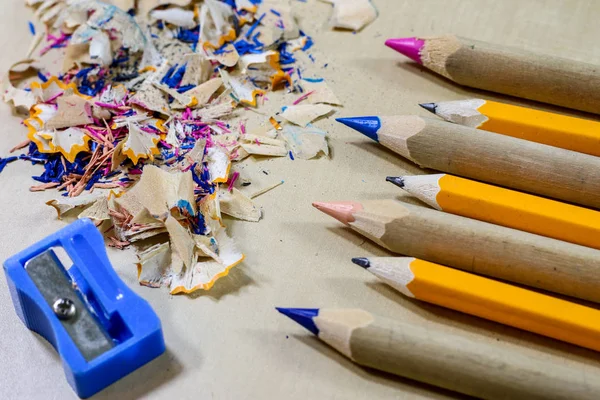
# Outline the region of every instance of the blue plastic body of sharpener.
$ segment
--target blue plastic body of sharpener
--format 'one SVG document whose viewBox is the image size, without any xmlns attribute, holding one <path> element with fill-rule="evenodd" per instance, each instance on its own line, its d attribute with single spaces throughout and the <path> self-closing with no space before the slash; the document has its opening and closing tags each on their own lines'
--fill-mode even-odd
<svg viewBox="0 0 600 400">
<path fill-rule="evenodd" d="M 61 357 L 67 380 L 81 398 L 87 398 L 157 357 L 165 351 L 165 347 L 160 320 L 148 303 L 137 295 L 125 285 L 114 271 L 106 254 L 103 237 L 90 220 L 82 219 L 70 225 L 5 261 L 4 268 L 16 312 L 27 327 L 41 335 L 52 344 Z M 35 284 L 25 269 L 25 262 L 54 247 L 62 247 L 73 261 L 71 268 L 66 273 L 114 344 L 112 348 L 91 360 L 87 361 Z"/>
</svg>

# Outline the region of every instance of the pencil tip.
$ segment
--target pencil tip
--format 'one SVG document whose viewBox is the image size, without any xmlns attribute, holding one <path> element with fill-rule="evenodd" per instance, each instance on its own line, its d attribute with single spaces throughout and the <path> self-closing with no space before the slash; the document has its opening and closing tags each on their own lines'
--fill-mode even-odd
<svg viewBox="0 0 600 400">
<path fill-rule="evenodd" d="M 381 127 L 381 123 L 379 117 L 373 116 L 367 116 L 365 117 L 336 118 L 336 121 L 341 123 L 361 133 L 375 141 L 379 141 L 378 135 L 377 133 Z"/>
<path fill-rule="evenodd" d="M 319 334 L 319 330 L 312 319 L 319 315 L 319 309 L 313 309 L 291 308 L 276 308 L 277 311 L 293 320 L 317 336 Z"/>
<path fill-rule="evenodd" d="M 420 64 L 422 63 L 420 52 L 423 47 L 425 43 L 424 41 L 415 37 L 407 38 L 390 39 L 385 42 L 385 45 L 410 58 Z"/>
<path fill-rule="evenodd" d="M 347 225 L 348 225 L 355 220 L 354 213 L 363 209 L 362 204 L 355 202 L 332 202 L 328 203 L 322 202 L 314 202 L 313 207 Z"/>
<path fill-rule="evenodd" d="M 421 104 L 419 104 L 419 106 L 428 111 L 434 114 L 436 114 L 437 103 L 423 103 Z"/>
<path fill-rule="evenodd" d="M 401 188 L 404 188 L 405 185 L 403 177 L 387 177 L 385 181 L 390 182 L 397 186 Z"/>
<path fill-rule="evenodd" d="M 368 269 L 370 266 L 370 262 L 368 258 L 360 257 L 362 258 L 352 258 L 352 262 L 357 265 L 358 265 L 363 268 Z"/>
</svg>

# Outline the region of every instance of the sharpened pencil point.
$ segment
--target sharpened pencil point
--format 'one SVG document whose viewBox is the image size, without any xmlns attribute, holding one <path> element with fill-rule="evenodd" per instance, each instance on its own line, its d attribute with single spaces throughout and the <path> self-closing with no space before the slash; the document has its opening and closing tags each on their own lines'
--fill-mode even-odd
<svg viewBox="0 0 600 400">
<path fill-rule="evenodd" d="M 379 117 L 373 116 L 367 116 L 365 117 L 336 118 L 336 121 L 341 123 L 361 133 L 375 141 L 379 141 L 378 135 L 377 133 L 381 127 L 381 123 Z"/>
<path fill-rule="evenodd" d="M 363 268 L 368 269 L 370 266 L 370 262 L 368 258 L 360 257 L 362 258 L 352 258 L 352 262 L 357 265 L 358 265 Z"/>
<path fill-rule="evenodd" d="M 385 45 L 410 58 L 420 64 L 422 63 L 420 52 L 424 45 L 426 41 L 413 37 L 411 38 L 406 38 L 390 39 L 385 42 Z"/>
<path fill-rule="evenodd" d="M 405 185 L 404 178 L 400 177 L 387 177 L 385 181 L 390 182 L 397 186 L 401 188 L 404 188 Z"/>
<path fill-rule="evenodd" d="M 320 211 L 330 216 L 347 225 L 356 220 L 353 215 L 354 213 L 363 209 L 362 204 L 355 202 L 332 202 L 328 203 L 320 202 L 314 202 L 312 205 Z"/>
<path fill-rule="evenodd" d="M 291 308 L 276 308 L 276 310 L 285 315 L 296 322 L 316 335 L 319 335 L 319 330 L 313 321 L 314 317 L 318 316 L 319 313 L 319 309 L 313 309 Z"/>
<path fill-rule="evenodd" d="M 422 103 L 418 105 L 428 111 L 434 114 L 436 114 L 437 103 Z"/>
</svg>

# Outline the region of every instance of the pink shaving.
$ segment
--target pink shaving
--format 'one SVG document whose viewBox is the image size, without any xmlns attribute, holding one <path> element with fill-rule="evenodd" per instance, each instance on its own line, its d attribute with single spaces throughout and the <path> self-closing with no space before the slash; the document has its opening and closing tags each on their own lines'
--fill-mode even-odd
<svg viewBox="0 0 600 400">
<path fill-rule="evenodd" d="M 157 130 L 154 129 L 146 126 L 139 126 L 139 129 L 144 132 L 156 135 L 158 134 Z"/>
<path fill-rule="evenodd" d="M 240 130 L 242 134 L 246 134 L 246 129 L 245 125 L 241 122 L 240 123 Z"/>
<path fill-rule="evenodd" d="M 313 91 L 312 91 L 300 96 L 295 102 L 294 100 L 293 105 L 297 105 L 298 104 L 307 98 L 312 94 L 315 92 Z"/>
<path fill-rule="evenodd" d="M 64 43 L 68 40 L 70 39 L 70 35 L 67 35 L 63 32 L 61 32 L 61 36 L 59 37 L 53 36 L 55 35 L 48 34 L 47 38 L 51 43 L 40 51 L 40 55 L 42 56 L 56 46 L 62 45 Z"/>
<path fill-rule="evenodd" d="M 234 185 L 240 174 L 236 171 L 237 172 L 234 172 L 229 181 L 228 187 L 228 191 L 231 192 L 232 192 Z"/>
<path fill-rule="evenodd" d="M 65 92 L 61 92 L 53 96 L 49 99 L 45 101 L 45 103 L 49 103 L 55 100 L 59 97 L 61 97 L 64 93 Z"/>
<path fill-rule="evenodd" d="M 97 106 L 105 108 L 114 109 L 120 109 L 120 106 L 101 102 L 95 102 L 94 104 Z"/>
<path fill-rule="evenodd" d="M 224 123 L 220 121 L 216 121 L 215 124 L 220 128 L 227 133 L 231 133 L 231 132 Z"/>
</svg>

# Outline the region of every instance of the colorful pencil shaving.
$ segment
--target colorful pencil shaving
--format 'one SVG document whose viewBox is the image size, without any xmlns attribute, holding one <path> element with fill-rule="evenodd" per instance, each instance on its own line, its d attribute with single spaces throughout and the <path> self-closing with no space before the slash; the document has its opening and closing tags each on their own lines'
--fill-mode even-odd
<svg viewBox="0 0 600 400">
<path fill-rule="evenodd" d="M 238 164 L 251 155 L 308 159 L 327 152 L 326 132 L 278 121 L 274 133 L 245 127 L 244 108 L 260 108 L 270 91 L 286 88 L 285 102 L 289 105 L 299 96 L 313 93 L 311 104 L 326 103 L 340 104 L 310 61 L 311 38 L 300 30 L 289 7 L 257 2 L 226 2 L 206 0 L 199 4 L 150 9 L 144 1 L 129 10 L 94 0 L 84 1 L 44 0 L 35 2 L 37 21 L 30 26 L 45 26 L 44 34 L 37 28 L 29 59 L 15 64 L 3 80 L 4 99 L 20 111 L 28 113 L 24 123 L 28 130 L 27 140 L 14 147 L 14 152 L 26 147 L 24 155 L 0 158 L 0 171 L 11 169 L 16 161 L 25 160 L 44 167 L 31 191 L 57 190 L 58 198 L 48 202 L 61 216 L 68 211 L 94 220 L 109 238 L 111 245 L 121 248 L 134 244 L 138 252 L 139 282 L 150 287 L 168 286 L 174 294 L 209 288 L 244 257 L 226 234 L 221 213 L 249 221 L 260 221 L 263 212 L 251 199 L 281 184 L 281 178 L 266 179 L 254 163 Z M 60 52 L 63 64 L 45 63 L 44 54 Z M 167 239 L 151 247 L 148 241 L 163 237 Z M 41 56 L 41 62 L 29 60 Z"/>
</svg>

